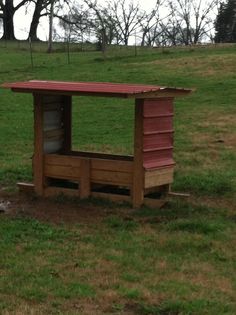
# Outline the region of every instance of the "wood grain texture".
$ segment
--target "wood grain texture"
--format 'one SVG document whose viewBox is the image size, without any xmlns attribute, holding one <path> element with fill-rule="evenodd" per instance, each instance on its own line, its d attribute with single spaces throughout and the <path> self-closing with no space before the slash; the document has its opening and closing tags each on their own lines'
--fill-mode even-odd
<svg viewBox="0 0 236 315">
<path fill-rule="evenodd" d="M 17 184 L 19 191 L 19 192 L 28 193 L 33 193 L 35 189 L 35 187 L 33 183 L 18 182 Z"/>
<path fill-rule="evenodd" d="M 136 99 L 135 102 L 135 111 L 134 134 L 134 156 L 133 175 L 132 196 L 133 206 L 134 208 L 138 208 L 143 204 L 144 192 L 144 180 L 143 157 L 143 113 L 144 101 L 140 99 Z"/>
<path fill-rule="evenodd" d="M 72 148 L 72 97 L 70 96 L 63 96 L 62 102 L 63 106 L 62 105 L 63 110 L 62 119 L 62 123 L 65 131 L 64 136 L 63 150 L 62 150 L 65 154 L 70 152 Z"/>
<path fill-rule="evenodd" d="M 165 185 L 169 184 L 173 182 L 174 170 L 173 166 L 169 168 L 162 168 L 151 171 L 152 170 L 146 171 L 145 170 L 145 174 L 144 179 L 145 177 L 144 184 L 145 188 L 149 188 L 159 186 Z"/>
<path fill-rule="evenodd" d="M 69 165 L 50 165 L 46 164 L 45 167 L 44 173 L 46 177 L 61 179 L 75 180 L 79 180 L 81 175 L 81 170 L 79 166 Z"/>
<path fill-rule="evenodd" d="M 36 193 L 41 196 L 43 195 L 45 177 L 44 179 L 44 175 L 43 152 L 44 143 L 43 126 L 43 96 L 38 94 L 33 94 L 34 100 L 34 146 L 33 167 L 33 178 L 35 190 Z"/>
<path fill-rule="evenodd" d="M 91 188 L 91 180 L 90 176 L 91 170 L 91 166 L 90 159 L 83 158 L 80 163 L 81 167 L 80 173 L 79 190 L 79 194 L 81 199 L 84 199 L 89 197 L 90 196 Z"/>
</svg>

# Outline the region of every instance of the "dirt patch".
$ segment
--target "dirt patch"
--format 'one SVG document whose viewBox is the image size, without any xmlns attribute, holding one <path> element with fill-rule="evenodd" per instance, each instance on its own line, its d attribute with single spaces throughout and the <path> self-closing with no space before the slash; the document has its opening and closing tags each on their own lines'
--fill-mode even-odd
<svg viewBox="0 0 236 315">
<path fill-rule="evenodd" d="M 6 213 L 1 215 L 13 216 L 14 217 L 19 215 L 34 218 L 43 222 L 48 222 L 56 224 L 63 224 L 61 223 L 72 224 L 89 223 L 94 224 L 102 221 L 109 215 L 115 214 L 126 215 L 133 212 L 132 208 L 121 207 L 117 206 L 115 209 L 113 205 L 109 206 L 104 201 L 104 205 L 100 203 L 98 204 L 88 201 L 83 201 L 71 199 L 64 199 L 62 200 L 54 198 L 51 199 L 39 198 L 32 195 L 27 195 L 15 193 L 9 193 L 1 189 L 0 192 L 0 200 L 9 201 L 10 205 Z"/>
</svg>

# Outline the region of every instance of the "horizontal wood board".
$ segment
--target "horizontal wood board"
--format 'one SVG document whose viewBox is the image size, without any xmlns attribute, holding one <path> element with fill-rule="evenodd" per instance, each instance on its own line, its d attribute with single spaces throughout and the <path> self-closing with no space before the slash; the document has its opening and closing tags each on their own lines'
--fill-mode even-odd
<svg viewBox="0 0 236 315">
<path fill-rule="evenodd" d="M 174 165 L 173 154 L 173 143 L 174 139 L 173 122 L 174 107 L 173 104 L 173 98 L 163 98 L 161 99 L 148 99 L 144 101 L 143 107 L 143 167 L 146 169 L 152 169 L 170 166 L 170 165 Z"/>
</svg>

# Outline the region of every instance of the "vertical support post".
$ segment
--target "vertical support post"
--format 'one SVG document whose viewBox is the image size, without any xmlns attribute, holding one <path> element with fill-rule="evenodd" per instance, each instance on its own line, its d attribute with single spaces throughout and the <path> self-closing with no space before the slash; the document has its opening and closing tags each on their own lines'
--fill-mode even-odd
<svg viewBox="0 0 236 315">
<path fill-rule="evenodd" d="M 143 157 L 143 114 L 144 100 L 140 99 L 136 99 L 135 102 L 135 111 L 134 134 L 134 155 L 133 178 L 132 196 L 133 202 L 133 207 L 137 208 L 141 206 L 143 204 L 144 198 L 144 180 Z"/>
<path fill-rule="evenodd" d="M 81 168 L 80 181 L 79 190 L 80 198 L 83 199 L 88 198 L 90 195 L 91 188 L 90 179 L 90 159 L 89 159 L 83 158 L 85 159 L 81 159 L 80 170 Z"/>
<path fill-rule="evenodd" d="M 43 138 L 43 95 L 37 94 L 33 94 L 34 102 L 34 147 L 33 168 L 33 178 L 35 190 L 36 194 L 37 194 L 41 196 L 43 195 L 44 185 L 44 179 L 43 158 L 43 153 L 44 149 L 43 147 L 44 143 Z"/>
<path fill-rule="evenodd" d="M 70 96 L 63 96 L 63 117 L 62 119 L 64 127 L 64 137 L 63 152 L 66 154 L 70 153 L 70 152 L 72 148 L 72 97 Z"/>
</svg>

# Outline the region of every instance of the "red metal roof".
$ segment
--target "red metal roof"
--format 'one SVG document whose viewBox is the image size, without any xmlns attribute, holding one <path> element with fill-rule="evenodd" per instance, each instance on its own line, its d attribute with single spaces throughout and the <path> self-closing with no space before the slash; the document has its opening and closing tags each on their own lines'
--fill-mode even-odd
<svg viewBox="0 0 236 315">
<path fill-rule="evenodd" d="M 65 94 L 76 95 L 83 95 L 106 96 L 122 97 L 126 98 L 130 97 L 134 98 L 138 98 L 168 96 L 172 97 L 184 95 L 188 94 L 192 91 L 191 89 L 175 88 L 171 88 L 162 86 L 135 84 L 108 83 L 104 82 L 73 82 L 51 81 L 45 81 L 34 80 L 25 82 L 6 83 L 1 86 L 7 88 L 11 88 L 11 90 L 16 92 L 35 93 Z"/>
</svg>

